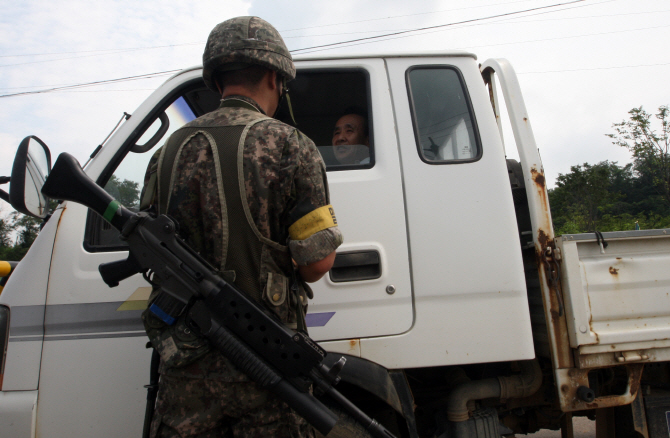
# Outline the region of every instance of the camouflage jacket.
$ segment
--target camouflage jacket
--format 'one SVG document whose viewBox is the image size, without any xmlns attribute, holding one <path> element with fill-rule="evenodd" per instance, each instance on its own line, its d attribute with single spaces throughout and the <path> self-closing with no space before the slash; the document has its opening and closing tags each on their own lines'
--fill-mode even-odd
<svg viewBox="0 0 670 438">
<path fill-rule="evenodd" d="M 314 227 L 314 217 L 319 223 L 319 213 L 325 209 L 331 211 L 324 164 L 313 142 L 298 130 L 277 120 L 267 118 L 251 126 L 245 138 L 242 155 L 244 191 L 249 208 L 248 212 L 268 250 L 275 252 L 270 258 L 278 262 L 269 270 L 283 271 L 285 276 L 290 278 L 290 259 L 283 258 L 279 253 L 289 247 L 291 256 L 298 264 L 305 265 L 322 259 L 336 249 L 342 242 L 342 236 L 337 226 Z M 207 136 L 198 133 L 185 142 L 174 166 L 175 171 L 166 212 L 180 223 L 180 234 L 190 246 L 214 266 L 224 271 L 227 257 L 235 257 L 235 248 L 228 248 L 228 237 L 222 224 L 225 207 L 221 205 L 214 155 Z M 238 95 L 224 100 L 236 99 L 256 108 L 222 107 L 187 124 L 183 128 L 192 128 L 246 124 L 262 117 L 262 112 L 253 100 Z M 238 381 L 246 378 L 230 367 L 226 359 L 216 352 L 207 355 L 197 362 L 179 369 L 177 374 Z M 175 328 L 177 345 L 197 349 L 203 346 L 200 342 Z M 157 168 L 157 153 L 146 171 L 145 186 Z M 284 312 L 278 315 L 287 322 L 294 318 Z"/>
</svg>

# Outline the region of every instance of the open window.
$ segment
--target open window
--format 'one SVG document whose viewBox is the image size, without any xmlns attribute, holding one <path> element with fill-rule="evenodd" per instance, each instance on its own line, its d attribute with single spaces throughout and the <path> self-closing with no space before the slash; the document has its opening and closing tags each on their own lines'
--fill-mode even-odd
<svg viewBox="0 0 670 438">
<path fill-rule="evenodd" d="M 316 143 L 328 171 L 343 170 L 368 169 L 374 166 L 374 144 L 372 120 L 372 109 L 370 103 L 369 73 L 363 69 L 311 69 L 298 71 L 296 79 L 289 84 L 291 103 L 298 128 Z M 333 145 L 335 127 L 340 117 L 353 114 L 363 123 L 361 136 L 349 137 L 359 139 L 349 144 L 341 144 L 339 148 Z M 286 101 L 284 101 L 276 117 L 289 124 L 293 124 Z"/>
</svg>

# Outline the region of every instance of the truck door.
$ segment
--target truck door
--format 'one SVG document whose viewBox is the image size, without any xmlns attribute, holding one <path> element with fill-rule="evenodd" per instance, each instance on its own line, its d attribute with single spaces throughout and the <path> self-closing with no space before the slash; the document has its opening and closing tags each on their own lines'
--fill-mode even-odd
<svg viewBox="0 0 670 438">
<path fill-rule="evenodd" d="M 44 347 L 42 353 L 37 416 L 38 436 L 43 437 L 80 436 L 99 437 L 137 436 L 141 433 L 146 401 L 146 390 L 142 387 L 148 383 L 151 351 L 145 348 L 147 340 L 140 318 L 150 291 L 147 282 L 137 275 L 121 282 L 119 286 L 110 288 L 100 279 L 98 264 L 126 258 L 128 254 L 116 231 L 94 213 L 81 205 L 70 202 L 66 204 L 60 220 L 53 251 L 46 304 Z M 200 78 L 201 70 L 183 73 L 169 81 L 152 95 L 121 127 L 86 170 L 88 174 L 127 207 L 137 209 L 147 163 L 156 148 L 151 149 L 153 136 L 162 143 L 170 133 L 194 117 L 208 95 L 197 98 L 204 87 Z M 216 99 L 209 106 L 218 104 Z"/>
<path fill-rule="evenodd" d="M 371 354 L 371 359 L 394 366 L 422 366 L 487 362 L 532 358 L 534 354 L 520 243 L 504 152 L 491 106 L 473 55 L 457 54 L 451 56 L 387 58 L 387 64 L 399 139 L 412 266 L 416 319 L 412 330 L 396 340 L 362 340 L 362 350 Z M 400 348 L 407 352 L 401 360 L 391 354 Z"/>
<path fill-rule="evenodd" d="M 298 77 L 290 87 L 298 127 L 314 140 L 326 163 L 331 199 L 345 242 L 337 251 L 335 266 L 325 278 L 313 286 L 314 298 L 310 303 L 307 318 L 310 335 L 320 341 L 359 338 L 398 334 L 409 330 L 413 321 L 412 295 L 403 193 L 397 140 L 393 122 L 393 113 L 384 64 L 380 58 L 298 62 Z M 332 144 L 334 126 L 340 117 L 353 111 L 362 113 L 368 124 L 369 147 L 358 145 L 357 157 L 352 163 L 336 156 Z M 342 342 L 345 353 L 359 354 L 358 343 Z"/>
</svg>

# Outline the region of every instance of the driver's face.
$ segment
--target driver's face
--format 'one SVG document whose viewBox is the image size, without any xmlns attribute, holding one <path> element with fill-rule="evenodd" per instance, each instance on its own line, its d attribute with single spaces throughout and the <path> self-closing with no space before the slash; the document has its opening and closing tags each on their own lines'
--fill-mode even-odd
<svg viewBox="0 0 670 438">
<path fill-rule="evenodd" d="M 362 116 L 355 114 L 350 114 L 342 117 L 337 121 L 334 129 L 332 141 L 335 158 L 342 164 L 353 164 L 354 162 L 356 149 L 353 145 L 362 145 L 369 146 L 369 141 L 363 130 L 364 120 Z"/>
</svg>

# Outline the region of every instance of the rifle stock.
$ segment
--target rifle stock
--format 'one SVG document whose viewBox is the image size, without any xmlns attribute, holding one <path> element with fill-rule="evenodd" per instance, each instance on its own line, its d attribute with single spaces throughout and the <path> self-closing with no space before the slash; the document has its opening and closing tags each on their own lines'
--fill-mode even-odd
<svg viewBox="0 0 670 438">
<path fill-rule="evenodd" d="M 58 158 L 42 190 L 47 197 L 80 203 L 94 210 L 121 232 L 121 238 L 129 243 L 129 259 L 99 265 L 99 269 L 105 283 L 112 287 L 135 273 L 142 273 L 160 286 L 160 293 L 149 309 L 168 324 L 173 324 L 177 318 L 186 312 L 186 320 L 241 370 L 260 385 L 276 394 L 325 436 L 337 423 L 337 416 L 311 394 L 309 390 L 312 384 L 338 403 L 374 437 L 393 438 L 392 434 L 339 393 L 333 386 L 339 379 L 323 362 L 326 352 L 304 333 L 292 331 L 245 294 L 217 275 L 215 270 L 176 235 L 176 222 L 164 215 L 154 217 L 146 213 L 135 213 L 123 207 L 84 173 L 76 159 L 65 152 Z"/>
</svg>

